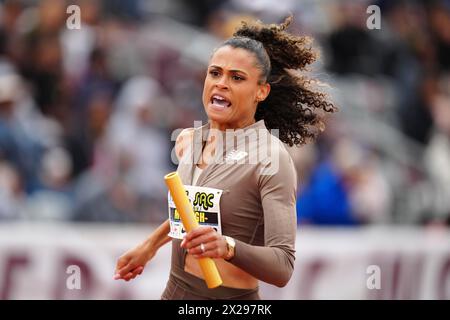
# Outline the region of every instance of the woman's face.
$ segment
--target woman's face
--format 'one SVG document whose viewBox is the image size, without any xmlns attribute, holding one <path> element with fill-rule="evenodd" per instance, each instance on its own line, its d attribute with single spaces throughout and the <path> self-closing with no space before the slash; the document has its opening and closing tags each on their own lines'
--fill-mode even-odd
<svg viewBox="0 0 450 320">
<path fill-rule="evenodd" d="M 245 127 L 255 122 L 254 117 L 258 102 L 264 100 L 268 95 L 270 91 L 270 85 L 266 83 L 262 84 L 257 84 L 261 76 L 261 71 L 256 65 L 256 58 L 253 53 L 241 48 L 234 48 L 230 46 L 225 46 L 218 49 L 213 55 L 209 64 L 204 84 L 203 97 L 203 105 L 213 128 L 217 128 L 221 130 L 241 128 Z"/>
</svg>

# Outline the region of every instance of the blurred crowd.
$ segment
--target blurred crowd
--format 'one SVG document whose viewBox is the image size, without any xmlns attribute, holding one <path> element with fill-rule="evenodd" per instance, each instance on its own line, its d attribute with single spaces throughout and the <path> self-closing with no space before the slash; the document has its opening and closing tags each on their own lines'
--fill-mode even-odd
<svg viewBox="0 0 450 320">
<path fill-rule="evenodd" d="M 260 19 L 265 22 L 281 22 L 290 12 L 295 16 L 291 32 L 312 36 L 323 54 L 310 72 L 330 85 L 330 94 L 339 105 L 339 112 L 331 117 L 326 130 L 315 144 L 290 149 L 299 174 L 298 223 L 320 225 L 407 224 L 450 225 L 450 1 L 370 1 L 222 0 L 215 1 L 161 0 L 86 0 L 74 1 L 52 0 L 7 0 L 0 3 L 0 220 L 46 220 L 112 222 L 162 222 L 167 216 L 167 193 L 162 177 L 177 166 L 171 160 L 175 129 L 194 126 L 194 121 L 206 121 L 201 99 L 205 68 L 212 48 L 233 33 L 234 28 L 243 20 Z M 381 29 L 370 30 L 366 24 L 369 4 L 377 4 L 381 10 Z M 79 5 L 81 14 L 81 29 L 69 29 L 66 22 L 72 13 L 65 10 L 72 4 Z"/>
</svg>

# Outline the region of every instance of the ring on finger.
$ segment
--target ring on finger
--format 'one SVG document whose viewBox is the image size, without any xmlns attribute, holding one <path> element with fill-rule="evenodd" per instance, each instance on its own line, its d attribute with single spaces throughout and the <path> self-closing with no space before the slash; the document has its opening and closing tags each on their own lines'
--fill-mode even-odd
<svg viewBox="0 0 450 320">
<path fill-rule="evenodd" d="M 200 246 L 200 248 L 203 254 L 205 251 L 205 247 L 203 243 L 201 243 Z"/>
</svg>

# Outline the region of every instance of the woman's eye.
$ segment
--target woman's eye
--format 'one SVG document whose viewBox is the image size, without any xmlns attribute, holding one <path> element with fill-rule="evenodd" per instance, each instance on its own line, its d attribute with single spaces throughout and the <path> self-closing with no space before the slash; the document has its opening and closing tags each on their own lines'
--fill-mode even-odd
<svg viewBox="0 0 450 320">
<path fill-rule="evenodd" d="M 233 80 L 240 81 L 245 79 L 243 78 L 242 77 L 237 75 L 233 75 L 232 78 Z"/>
<path fill-rule="evenodd" d="M 213 71 L 215 70 L 211 71 L 210 70 L 209 74 L 214 77 L 219 76 L 219 72 L 217 71 Z"/>
</svg>

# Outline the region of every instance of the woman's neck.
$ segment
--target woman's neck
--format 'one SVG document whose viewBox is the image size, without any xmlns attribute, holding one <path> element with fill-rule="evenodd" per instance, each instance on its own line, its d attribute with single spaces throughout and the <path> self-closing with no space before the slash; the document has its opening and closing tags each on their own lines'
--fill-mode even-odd
<svg viewBox="0 0 450 320">
<path fill-rule="evenodd" d="M 221 131 L 224 131 L 228 129 L 232 129 L 233 130 L 245 128 L 255 123 L 256 122 L 254 118 L 246 120 L 245 120 L 237 124 L 221 123 L 211 120 L 210 119 L 211 129 L 217 129 Z"/>
</svg>

